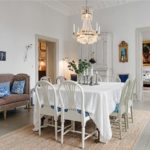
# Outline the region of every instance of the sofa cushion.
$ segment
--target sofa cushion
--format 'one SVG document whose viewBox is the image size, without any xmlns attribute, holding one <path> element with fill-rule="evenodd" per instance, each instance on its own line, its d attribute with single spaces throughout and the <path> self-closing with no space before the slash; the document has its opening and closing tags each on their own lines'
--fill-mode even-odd
<svg viewBox="0 0 150 150">
<path fill-rule="evenodd" d="M 10 94 L 9 96 L 3 97 L 0 101 L 0 105 L 3 105 L 13 103 L 20 101 L 30 100 L 28 99 L 30 99 L 29 94 Z"/>
<path fill-rule="evenodd" d="M 23 94 L 24 92 L 25 80 L 20 80 L 22 81 L 14 81 L 13 84 L 11 91 L 13 93 L 19 94 Z"/>
<path fill-rule="evenodd" d="M 0 97 L 2 97 L 10 95 L 10 82 L 2 82 L 4 83 L 0 83 Z"/>
</svg>

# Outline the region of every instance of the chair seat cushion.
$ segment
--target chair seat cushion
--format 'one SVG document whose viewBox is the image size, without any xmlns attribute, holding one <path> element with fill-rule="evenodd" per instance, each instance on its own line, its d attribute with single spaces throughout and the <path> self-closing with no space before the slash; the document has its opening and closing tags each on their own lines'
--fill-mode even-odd
<svg viewBox="0 0 150 150">
<path fill-rule="evenodd" d="M 61 107 L 57 107 L 57 111 L 60 112 L 61 111 Z M 80 109 L 76 109 L 79 114 L 81 114 L 81 110 Z M 86 117 L 90 115 L 89 114 L 88 112 L 85 112 L 85 115 Z M 64 112 L 68 112 L 69 109 L 64 109 Z M 54 105 L 51 105 L 51 108 L 54 109 Z"/>
<path fill-rule="evenodd" d="M 61 108 L 59 107 L 57 107 L 57 111 L 60 112 L 61 110 Z M 54 105 L 51 105 L 51 108 L 54 109 Z"/>
<path fill-rule="evenodd" d="M 89 112 L 86 112 L 85 110 L 85 117 L 88 117 L 89 116 Z M 76 110 L 80 115 L 82 111 L 80 109 L 76 109 Z M 63 111 L 68 112 L 69 109 L 66 109 Z"/>
</svg>

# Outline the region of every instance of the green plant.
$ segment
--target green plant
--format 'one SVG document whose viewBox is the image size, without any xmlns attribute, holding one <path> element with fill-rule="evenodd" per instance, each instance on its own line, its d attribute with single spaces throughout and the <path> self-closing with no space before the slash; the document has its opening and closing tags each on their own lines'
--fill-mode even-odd
<svg viewBox="0 0 150 150">
<path fill-rule="evenodd" d="M 77 65 L 74 60 L 73 60 L 67 63 L 70 64 L 68 66 L 69 70 L 73 71 L 77 74 L 82 74 L 89 66 L 90 68 L 90 64 L 89 61 L 88 63 L 86 59 L 82 60 L 80 58 Z"/>
</svg>

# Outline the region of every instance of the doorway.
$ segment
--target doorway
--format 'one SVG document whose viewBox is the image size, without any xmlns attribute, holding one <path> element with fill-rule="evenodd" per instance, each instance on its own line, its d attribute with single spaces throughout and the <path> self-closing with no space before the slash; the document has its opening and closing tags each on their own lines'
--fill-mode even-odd
<svg viewBox="0 0 150 150">
<path fill-rule="evenodd" d="M 55 83 L 57 71 L 57 57 L 58 59 L 57 54 L 57 50 L 58 44 L 57 40 L 41 36 L 37 35 L 39 36 L 36 36 L 36 41 L 37 45 L 36 52 L 36 82 L 40 80 L 41 77 L 46 76 L 50 77 L 50 78 L 53 84 L 54 83 Z"/>
<path fill-rule="evenodd" d="M 145 95 L 145 89 L 144 91 L 143 84 L 143 77 L 145 70 L 146 69 L 148 68 L 144 66 L 143 63 L 143 42 L 146 40 L 150 39 L 150 27 L 145 27 L 147 28 L 138 28 L 136 31 L 136 74 L 137 82 L 136 86 L 137 100 L 142 101 L 143 99 L 144 94 Z M 150 93 L 150 90 L 147 90 L 146 92 Z"/>
</svg>

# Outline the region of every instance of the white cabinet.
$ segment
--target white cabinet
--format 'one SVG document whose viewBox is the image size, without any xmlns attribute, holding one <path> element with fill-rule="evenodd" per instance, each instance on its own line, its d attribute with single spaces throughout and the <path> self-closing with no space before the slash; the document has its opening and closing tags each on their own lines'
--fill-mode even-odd
<svg viewBox="0 0 150 150">
<path fill-rule="evenodd" d="M 107 80 L 107 81 L 111 80 L 113 72 L 113 68 L 112 61 L 113 57 L 112 48 L 112 34 L 110 33 L 108 33 L 104 32 L 106 33 L 101 33 L 100 38 L 100 39 L 97 43 L 90 45 L 78 45 L 78 55 L 79 59 L 86 59 L 88 60 L 93 57 L 93 54 L 94 56 L 95 61 L 96 59 L 96 64 L 93 65 L 95 71 L 98 71 L 101 76 L 102 76 L 103 80 Z M 94 54 L 93 53 L 94 51 Z"/>
</svg>

